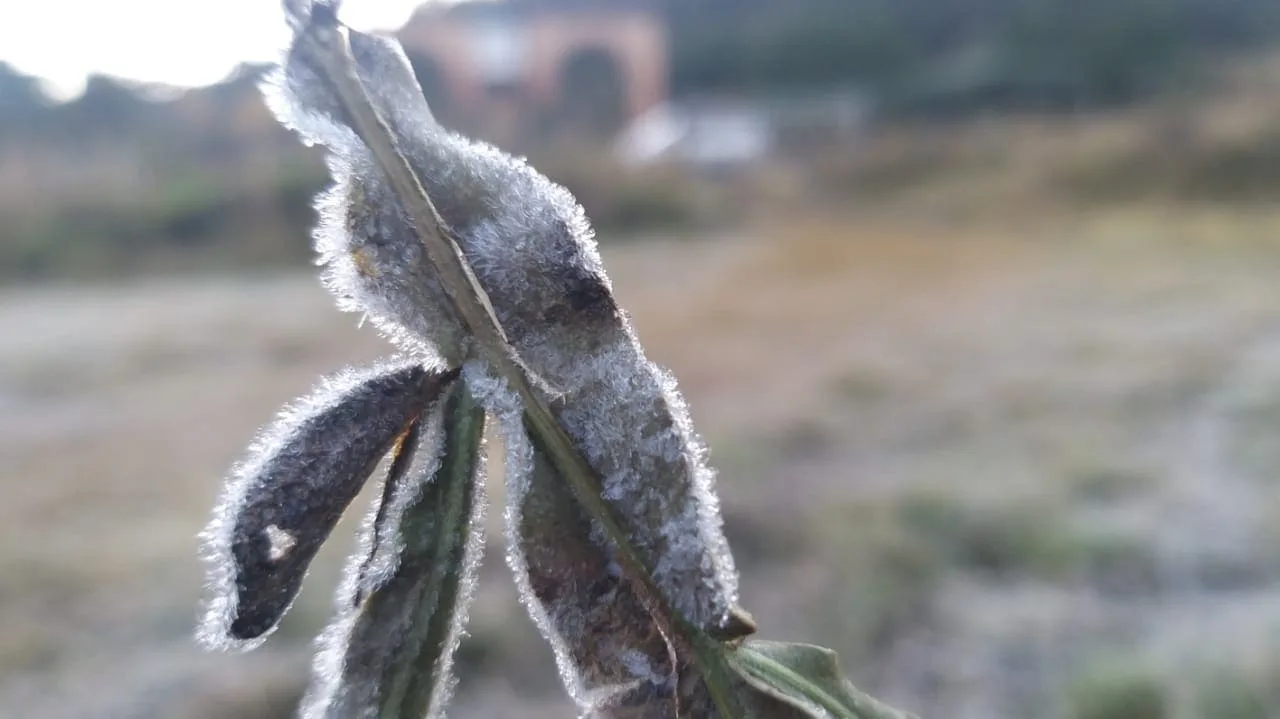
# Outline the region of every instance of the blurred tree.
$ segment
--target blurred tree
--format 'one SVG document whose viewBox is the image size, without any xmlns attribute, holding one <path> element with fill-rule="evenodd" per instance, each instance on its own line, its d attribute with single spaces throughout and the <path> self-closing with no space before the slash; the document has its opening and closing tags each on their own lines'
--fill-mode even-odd
<svg viewBox="0 0 1280 719">
<path fill-rule="evenodd" d="M 748 92 L 855 84 L 883 97 L 898 109 L 949 112 L 1020 107 L 1053 108 L 1129 103 L 1186 80 L 1204 54 L 1238 51 L 1280 36 L 1280 3 L 1263 0 L 664 0 L 663 8 L 672 29 L 673 87 L 677 94 L 717 91 Z"/>
<path fill-rule="evenodd" d="M 39 79 L 21 73 L 7 63 L 0 61 L 0 113 L 13 113 L 24 112 L 36 109 L 46 109 L 50 103 L 49 98 L 42 92 Z"/>
<path fill-rule="evenodd" d="M 45 95 L 37 78 L 23 74 L 7 63 L 0 62 L 0 142 L 20 132 L 29 130 L 45 118 L 49 112 L 52 104 L 50 99 Z"/>
<path fill-rule="evenodd" d="M 56 130 L 81 144 L 105 137 L 119 138 L 143 136 L 164 125 L 161 104 L 148 101 L 126 82 L 104 75 L 91 75 L 81 96 L 61 106 L 56 117 Z"/>
<path fill-rule="evenodd" d="M 1025 94 L 1034 94 L 1039 89 L 1053 90 L 1057 102 L 1076 105 L 1110 104 L 1132 100 L 1184 75 L 1185 62 L 1194 45 L 1192 29 L 1183 23 L 1190 18 L 1169 0 L 1075 0 L 1070 4 L 1057 0 L 1029 0 L 1012 12 L 1002 34 L 1005 81 Z"/>
</svg>

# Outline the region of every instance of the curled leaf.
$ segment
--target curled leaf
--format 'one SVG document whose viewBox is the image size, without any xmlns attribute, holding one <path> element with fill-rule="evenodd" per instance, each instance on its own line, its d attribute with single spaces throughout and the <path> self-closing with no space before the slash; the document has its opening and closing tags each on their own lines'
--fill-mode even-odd
<svg viewBox="0 0 1280 719">
<path fill-rule="evenodd" d="M 729 661 L 743 681 L 762 695 L 751 703 L 764 702 L 775 707 L 774 713 L 761 713 L 762 719 L 773 717 L 800 717 L 846 719 L 914 719 L 909 715 L 892 709 L 855 688 L 843 674 L 835 652 L 819 646 L 758 640 L 750 640 L 728 653 Z"/>
<path fill-rule="evenodd" d="M 461 637 L 482 547 L 482 493 L 484 412 L 458 382 L 426 413 L 415 443 L 403 443 L 388 474 L 382 501 L 365 530 L 365 546 L 351 558 L 338 600 L 338 616 L 322 637 L 312 682 L 303 706 L 305 717 L 439 717 L 453 688 L 452 659 Z"/>
<path fill-rule="evenodd" d="M 402 363 L 343 373 L 325 380 L 317 390 L 284 410 L 272 424 L 260 432 L 245 459 L 234 468 L 213 518 L 203 535 L 211 595 L 198 637 L 208 647 L 251 646 L 273 630 L 294 599 L 312 559 L 344 511 L 397 438 L 440 390 L 447 373 L 414 363 Z"/>
</svg>

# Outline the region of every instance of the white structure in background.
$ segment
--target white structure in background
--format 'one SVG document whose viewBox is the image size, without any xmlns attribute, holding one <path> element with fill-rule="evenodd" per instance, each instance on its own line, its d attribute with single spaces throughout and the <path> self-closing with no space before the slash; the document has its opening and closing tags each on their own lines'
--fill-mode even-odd
<svg viewBox="0 0 1280 719">
<path fill-rule="evenodd" d="M 780 98 L 767 102 L 738 102 L 662 103 L 638 117 L 621 132 L 615 144 L 615 151 L 624 162 L 633 165 L 643 165 L 661 161 L 677 161 L 699 166 L 726 167 L 752 163 L 765 157 L 790 138 L 820 136 L 828 141 L 851 141 L 869 116 L 869 107 L 860 94 L 841 93 L 815 98 Z"/>
<path fill-rule="evenodd" d="M 628 164 L 645 164 L 666 156 L 673 150 L 688 133 L 688 120 L 669 103 L 664 102 L 639 116 L 622 131 L 615 143 L 615 150 L 620 158 Z"/>
</svg>

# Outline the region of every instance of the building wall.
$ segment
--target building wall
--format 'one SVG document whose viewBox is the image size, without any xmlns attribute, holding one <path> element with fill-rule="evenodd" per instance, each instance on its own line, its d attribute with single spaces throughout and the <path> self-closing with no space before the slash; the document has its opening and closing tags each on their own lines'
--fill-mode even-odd
<svg viewBox="0 0 1280 719">
<path fill-rule="evenodd" d="M 498 14 L 472 14 L 428 7 L 417 13 L 398 35 L 408 54 L 420 63 L 427 58 L 437 70 L 450 110 L 444 114 L 462 129 L 484 131 L 514 113 L 530 125 L 555 114 L 565 101 L 564 73 L 573 56 L 584 51 L 603 51 L 616 64 L 623 87 L 623 120 L 634 118 L 663 100 L 667 94 L 668 51 L 665 27 L 655 14 L 638 9 L 558 10 L 535 10 Z M 499 23 L 510 28 L 513 40 L 523 49 L 519 78 L 515 84 L 505 84 L 499 94 L 485 76 L 476 39 L 486 23 Z"/>
</svg>

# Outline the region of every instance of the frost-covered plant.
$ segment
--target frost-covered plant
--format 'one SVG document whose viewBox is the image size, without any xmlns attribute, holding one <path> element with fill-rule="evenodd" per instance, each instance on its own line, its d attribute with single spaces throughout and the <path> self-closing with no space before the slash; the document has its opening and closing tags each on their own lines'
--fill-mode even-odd
<svg viewBox="0 0 1280 719">
<path fill-rule="evenodd" d="M 648 360 L 625 314 L 616 304 L 583 211 L 570 194 L 515 158 L 447 131 L 435 122 L 401 48 L 391 39 L 349 31 L 336 20 L 336 2 L 285 2 L 295 38 L 265 89 L 274 113 L 307 143 L 325 146 L 333 185 L 318 202 L 321 218 L 314 235 L 326 282 L 341 307 L 367 316 L 402 352 L 396 361 L 334 377 L 267 427 L 232 474 L 205 537 L 212 595 L 198 636 L 206 646 L 251 648 L 265 639 L 294 599 L 310 560 L 384 455 L 393 460 L 338 594 L 335 620 L 322 636 L 302 714 L 308 717 L 440 717 L 452 687 L 451 658 L 462 633 L 480 554 L 482 438 L 486 415 L 495 418 L 506 447 L 508 561 L 528 612 L 552 647 L 567 690 L 585 715 L 603 717 L 878 717 L 895 715 L 847 685 L 827 649 L 748 640 L 756 627 L 737 605 L 737 575 L 722 526 L 712 471 L 672 376 Z"/>
</svg>

